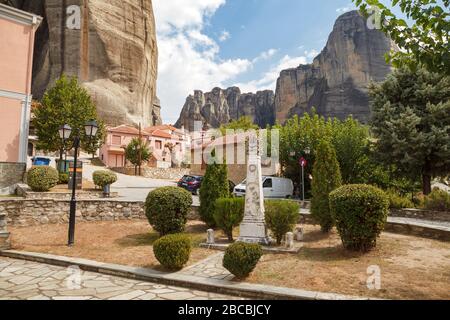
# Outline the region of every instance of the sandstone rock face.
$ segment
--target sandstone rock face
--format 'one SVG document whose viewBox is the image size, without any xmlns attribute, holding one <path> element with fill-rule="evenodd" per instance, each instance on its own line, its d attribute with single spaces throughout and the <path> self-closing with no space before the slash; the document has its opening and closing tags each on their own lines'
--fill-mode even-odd
<svg viewBox="0 0 450 320">
<path fill-rule="evenodd" d="M 393 48 L 392 42 L 381 32 L 377 30 L 370 30 L 367 26 L 366 20 L 355 10 L 344 14 L 338 18 L 325 48 L 319 56 L 315 58 L 312 65 L 302 65 L 297 68 L 282 71 L 277 82 L 275 105 L 277 119 L 281 124 L 294 115 L 302 115 L 315 107 L 319 114 L 328 117 L 335 117 L 343 119 L 350 115 L 363 122 L 367 122 L 370 117 L 369 101 L 367 91 L 368 84 L 372 81 L 383 81 L 392 68 L 386 64 L 384 55 Z"/>
<path fill-rule="evenodd" d="M 72 76 L 76 76 L 89 92 L 97 105 L 99 115 L 108 125 L 135 124 L 140 122 L 145 126 L 161 123 L 159 100 L 156 97 L 157 64 L 158 56 L 152 0 L 2 0 L 20 9 L 38 14 L 45 17 L 36 37 L 33 80 L 33 94 L 35 98 L 41 98 L 46 89 L 54 83 L 63 73 Z M 78 6 L 80 19 L 79 27 L 69 26 L 67 21 L 75 21 L 77 13 L 67 9 L 73 5 Z"/>
<path fill-rule="evenodd" d="M 274 101 L 275 97 L 274 92 L 269 90 L 257 92 L 256 94 L 250 93 L 242 94 L 239 88 L 235 87 L 225 89 L 215 88 L 210 92 L 204 93 L 201 91 L 196 91 L 187 98 L 179 119 L 175 126 L 179 128 L 183 127 L 190 131 L 195 131 L 195 121 L 208 124 L 210 127 L 217 128 L 228 123 L 232 120 L 236 120 L 244 116 L 250 117 L 255 123 L 261 127 L 265 127 L 270 124 L 273 124 L 275 120 L 274 107 Z"/>
</svg>

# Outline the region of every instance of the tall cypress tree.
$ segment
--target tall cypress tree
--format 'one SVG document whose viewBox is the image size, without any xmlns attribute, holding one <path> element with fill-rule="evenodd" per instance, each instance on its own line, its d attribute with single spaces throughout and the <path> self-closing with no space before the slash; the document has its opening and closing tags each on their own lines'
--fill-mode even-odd
<svg viewBox="0 0 450 320">
<path fill-rule="evenodd" d="M 323 139 L 319 144 L 316 153 L 316 160 L 313 169 L 312 194 L 311 212 L 315 221 L 320 224 L 323 232 L 330 232 L 334 225 L 334 223 L 329 204 L 329 194 L 338 188 L 342 185 L 342 180 L 341 173 L 335 150 L 329 141 Z"/>
<path fill-rule="evenodd" d="M 199 211 L 201 219 L 210 227 L 215 227 L 214 213 L 216 200 L 220 198 L 226 198 L 230 196 L 228 177 L 228 169 L 226 164 L 219 164 L 215 161 L 208 165 L 202 183 L 200 190 L 200 211 Z"/>
</svg>

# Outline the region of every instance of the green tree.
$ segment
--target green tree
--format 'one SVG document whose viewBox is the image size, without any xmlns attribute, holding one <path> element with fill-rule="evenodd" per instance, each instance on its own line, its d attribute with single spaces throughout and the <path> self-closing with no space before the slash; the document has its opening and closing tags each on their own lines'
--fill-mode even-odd
<svg viewBox="0 0 450 320">
<path fill-rule="evenodd" d="M 369 152 L 370 146 L 369 131 L 367 127 L 363 126 L 356 120 L 350 117 L 346 121 L 342 122 L 335 119 L 333 123 L 333 133 L 331 141 L 335 149 L 339 163 L 344 184 L 362 183 L 367 175 L 368 164 L 369 160 Z"/>
<path fill-rule="evenodd" d="M 138 167 L 142 166 L 143 163 L 148 161 L 152 155 L 152 154 L 146 142 L 142 139 L 134 138 L 128 145 L 125 149 L 125 154 L 127 162 L 128 161 L 135 166 L 135 175 L 139 174 L 138 173 Z"/>
<path fill-rule="evenodd" d="M 378 0 L 353 0 L 364 15 L 370 16 L 370 10 L 368 5 L 379 9 L 381 30 L 387 34 L 402 50 L 393 51 L 388 57 L 388 61 L 392 62 L 395 67 L 407 66 L 414 71 L 418 65 L 422 65 L 430 71 L 444 73 L 450 76 L 450 45 L 449 41 L 450 23 L 450 0 L 391 0 L 392 8 L 398 5 L 400 9 L 414 24 L 410 25 L 404 20 L 396 17 L 391 10 L 384 5 Z"/>
<path fill-rule="evenodd" d="M 250 117 L 245 116 L 238 119 L 239 120 L 234 120 L 227 124 L 221 126 L 220 129 L 222 135 L 225 135 L 227 130 L 232 130 L 236 131 L 240 130 L 244 131 L 259 130 L 260 128 L 256 125 L 254 123 Z"/>
<path fill-rule="evenodd" d="M 215 227 L 216 225 L 214 217 L 214 213 L 216 212 L 216 201 L 221 198 L 228 198 L 230 194 L 228 178 L 228 169 L 226 164 L 220 164 L 213 162 L 207 166 L 206 172 L 201 185 L 200 192 L 200 209 L 199 211 L 201 219 L 210 227 Z M 214 151 L 212 156 L 214 157 Z"/>
<path fill-rule="evenodd" d="M 384 83 L 371 85 L 370 90 L 371 102 L 373 111 L 372 130 L 377 140 L 376 147 L 377 157 L 386 164 L 394 165 L 401 174 L 413 181 L 418 175 L 422 176 L 423 193 L 427 195 L 431 192 L 431 184 L 433 177 L 447 175 L 450 171 L 450 77 L 430 72 L 423 69 L 413 72 L 406 68 L 395 70 Z"/>
<path fill-rule="evenodd" d="M 342 185 L 341 174 L 339 164 L 336 156 L 336 152 L 331 143 L 326 140 L 322 140 L 319 144 L 317 149 L 316 158 L 313 169 L 312 193 L 311 212 L 314 219 L 318 222 L 325 233 L 331 231 L 334 224 L 329 204 L 329 194 L 338 188 Z"/>
<path fill-rule="evenodd" d="M 103 142 L 104 138 L 104 132 L 103 123 L 98 119 L 95 105 L 92 101 L 87 91 L 79 85 L 76 78 L 67 78 L 64 74 L 55 84 L 53 87 L 46 91 L 40 105 L 38 103 L 34 111 L 34 118 L 33 122 L 38 140 L 37 148 L 44 151 L 51 152 L 59 151 L 64 147 L 71 149 L 73 141 L 72 139 L 66 142 L 67 146 L 64 146 L 59 134 L 59 127 L 65 124 L 70 125 L 73 131 L 73 135 L 79 135 L 81 140 L 82 147 L 86 147 L 91 145 L 99 148 Z M 85 134 L 84 125 L 91 120 L 96 120 L 100 125 L 100 129 L 98 135 L 91 141 Z M 88 152 L 93 153 L 93 146 Z"/>
<path fill-rule="evenodd" d="M 86 151 L 87 153 L 91 154 L 93 159 L 95 158 L 97 150 L 99 150 L 104 143 L 104 140 L 106 136 L 106 126 L 105 126 L 103 121 L 99 120 L 97 121 L 98 125 L 98 132 L 96 136 L 90 139 L 89 138 L 85 136 L 85 131 L 83 130 L 81 134 L 82 138 L 82 144 L 81 142 L 82 149 Z"/>
<path fill-rule="evenodd" d="M 313 108 L 311 114 L 306 114 L 302 117 L 296 116 L 288 120 L 284 126 L 278 125 L 274 128 L 280 130 L 280 145 L 279 156 L 284 176 L 298 182 L 299 187 L 301 183 L 301 168 L 299 164 L 300 157 L 304 157 L 309 164 L 313 164 L 315 160 L 315 151 L 321 139 L 331 139 L 333 132 L 332 121 L 326 121 L 325 118 L 319 116 Z M 312 172 L 312 166 L 308 165 L 305 169 L 305 176 L 308 177 Z M 309 193 L 310 187 L 310 181 L 306 178 L 305 185 L 306 192 Z"/>
</svg>

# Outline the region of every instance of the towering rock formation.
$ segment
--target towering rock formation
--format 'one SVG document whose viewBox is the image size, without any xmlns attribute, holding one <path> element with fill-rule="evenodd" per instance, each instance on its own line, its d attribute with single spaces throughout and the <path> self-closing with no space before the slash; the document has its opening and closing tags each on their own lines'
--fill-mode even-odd
<svg viewBox="0 0 450 320">
<path fill-rule="evenodd" d="M 250 117 L 255 123 L 261 127 L 265 127 L 269 124 L 273 124 L 275 115 L 274 112 L 274 92 L 269 90 L 257 92 L 256 94 L 250 93 L 242 94 L 239 88 L 232 87 L 225 90 L 219 88 L 215 88 L 210 92 L 204 93 L 198 90 L 187 98 L 179 119 L 175 126 L 180 128 L 183 127 L 190 131 L 194 131 L 194 126 L 196 121 L 205 122 L 211 127 L 216 128 L 228 123 L 232 120 L 236 120 L 244 116 Z"/>
<path fill-rule="evenodd" d="M 392 43 L 383 33 L 377 30 L 370 30 L 367 26 L 366 20 L 355 10 L 344 14 L 338 18 L 324 50 L 316 57 L 312 65 L 302 65 L 297 68 L 282 71 L 277 83 L 275 103 L 276 113 L 276 118 L 281 124 L 294 115 L 301 115 L 315 107 L 319 114 L 328 117 L 336 117 L 342 119 L 350 115 L 363 122 L 367 122 L 370 117 L 369 101 L 367 91 L 368 84 L 372 81 L 383 81 L 391 70 L 390 66 L 386 64 L 384 55 L 393 48 Z"/>
<path fill-rule="evenodd" d="M 254 94 L 241 94 L 240 89 L 235 87 L 224 90 L 217 88 L 211 92 L 204 94 L 200 91 L 196 91 L 194 95 L 188 97 L 177 125 L 186 127 L 192 130 L 194 121 L 205 121 L 213 127 L 218 127 L 222 124 L 227 123 L 232 119 L 237 119 L 244 115 L 252 117 L 255 123 L 263 127 L 276 122 L 283 123 L 293 115 L 302 115 L 315 107 L 318 113 L 326 117 L 336 117 L 344 120 L 350 115 L 364 123 L 368 122 L 370 115 L 368 92 L 368 86 L 371 81 L 383 81 L 392 69 L 385 61 L 385 54 L 394 48 L 392 43 L 381 31 L 369 29 L 365 20 L 356 10 L 344 14 L 338 18 L 324 50 L 315 58 L 313 63 L 309 65 L 301 65 L 296 68 L 281 71 L 277 84 L 275 98 L 272 91 L 265 91 Z"/>
<path fill-rule="evenodd" d="M 151 0 L 0 0 L 23 10 L 42 15 L 45 19 L 37 33 L 33 71 L 33 94 L 35 98 L 41 98 L 46 89 L 54 83 L 63 73 L 72 76 L 76 76 L 90 93 L 98 108 L 99 116 L 111 125 L 118 125 L 123 123 L 134 124 L 141 122 L 144 126 L 161 123 L 159 100 L 156 96 L 157 62 L 158 58 L 154 17 Z"/>
</svg>

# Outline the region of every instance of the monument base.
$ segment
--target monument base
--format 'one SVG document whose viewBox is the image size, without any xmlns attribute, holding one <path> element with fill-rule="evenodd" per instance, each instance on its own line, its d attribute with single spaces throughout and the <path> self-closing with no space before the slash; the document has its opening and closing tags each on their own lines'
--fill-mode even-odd
<svg viewBox="0 0 450 320">
<path fill-rule="evenodd" d="M 247 243 L 255 243 L 267 246 L 271 244 L 271 239 L 267 235 L 267 229 L 265 223 L 261 222 L 243 222 L 240 226 L 240 236 L 237 241 Z"/>
</svg>

